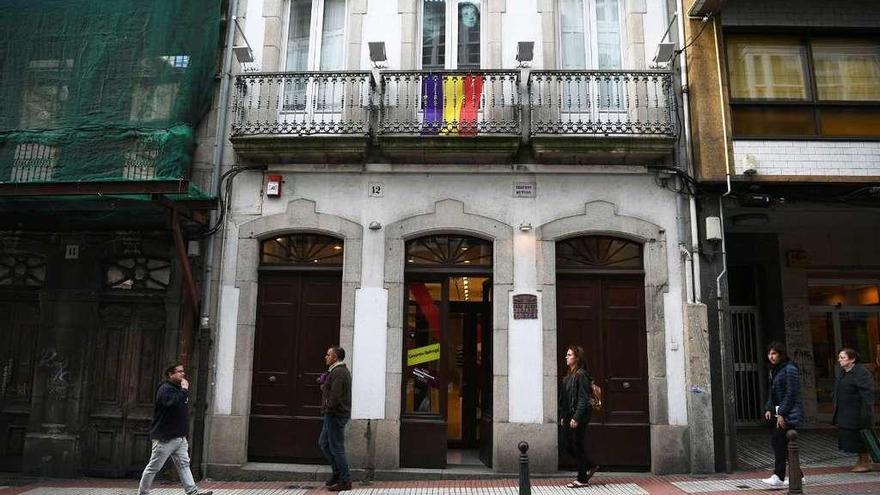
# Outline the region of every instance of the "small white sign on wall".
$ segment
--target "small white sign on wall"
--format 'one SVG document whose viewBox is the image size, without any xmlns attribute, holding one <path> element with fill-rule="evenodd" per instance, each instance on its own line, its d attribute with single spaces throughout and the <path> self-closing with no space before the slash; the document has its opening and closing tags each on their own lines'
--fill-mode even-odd
<svg viewBox="0 0 880 495">
<path fill-rule="evenodd" d="M 65 256 L 66 259 L 79 259 L 79 245 L 73 244 L 66 245 Z"/>
<path fill-rule="evenodd" d="M 368 197 L 384 197 L 384 184 L 382 183 L 373 182 L 368 184 Z"/>
<path fill-rule="evenodd" d="M 536 184 L 532 182 L 513 182 L 513 198 L 532 198 L 536 197 Z"/>
</svg>

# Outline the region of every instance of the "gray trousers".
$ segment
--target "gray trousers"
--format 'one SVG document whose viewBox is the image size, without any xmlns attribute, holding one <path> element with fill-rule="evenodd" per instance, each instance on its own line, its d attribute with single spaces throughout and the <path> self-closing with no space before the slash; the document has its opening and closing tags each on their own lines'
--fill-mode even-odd
<svg viewBox="0 0 880 495">
<path fill-rule="evenodd" d="M 174 463 L 186 494 L 190 495 L 198 492 L 190 468 L 190 459 L 188 453 L 188 443 L 186 437 L 179 437 L 166 441 L 152 440 L 151 458 L 143 472 L 139 487 L 139 495 L 147 495 L 151 488 L 155 475 L 161 470 L 170 456 Z"/>
</svg>

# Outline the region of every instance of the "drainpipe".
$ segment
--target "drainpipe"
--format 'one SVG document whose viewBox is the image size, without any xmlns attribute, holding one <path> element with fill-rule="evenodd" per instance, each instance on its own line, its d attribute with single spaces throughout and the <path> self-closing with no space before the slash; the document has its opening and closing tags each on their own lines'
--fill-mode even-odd
<svg viewBox="0 0 880 495">
<path fill-rule="evenodd" d="M 239 0 L 229 0 L 223 59 L 221 70 L 221 80 L 217 110 L 217 123 L 214 135 L 215 140 L 212 159 L 212 169 L 209 190 L 212 194 L 220 195 L 219 185 L 226 141 L 226 127 L 231 89 L 231 76 L 236 19 Z M 200 442 L 193 442 L 202 447 L 194 450 L 194 456 L 198 454 L 201 459 L 194 459 L 196 465 L 200 466 L 202 475 L 207 473 L 208 448 L 204 440 L 207 436 L 205 422 L 210 359 L 207 355 L 210 347 L 202 342 L 199 357 L 198 383 L 196 400 L 197 408 L 195 422 L 201 423 L 201 428 L 194 427 L 194 436 L 201 436 Z M 204 262 L 202 277 L 202 308 L 199 325 L 203 332 L 211 328 L 211 301 L 212 279 L 215 245 L 215 238 L 217 233 L 206 238 Z M 213 226 L 217 221 L 217 211 L 211 211 L 209 225 Z M 226 231 L 221 228 L 219 236 Z"/>
<path fill-rule="evenodd" d="M 693 285 L 693 298 L 691 302 L 700 303 L 702 299 L 701 291 L 698 220 L 696 208 L 696 201 L 694 195 L 689 195 L 689 205 L 691 244 L 689 254 L 689 270 Z M 682 91 L 682 117 L 687 163 L 687 169 L 692 177 L 694 175 L 692 140 L 690 121 L 688 73 L 686 52 L 682 51 L 679 55 L 679 68 Z M 684 27 L 685 18 L 681 17 L 684 12 L 683 0 L 678 0 L 678 14 L 677 31 L 679 40 L 683 45 L 686 41 Z"/>
<path fill-rule="evenodd" d="M 726 236 L 724 222 L 723 201 L 732 191 L 730 161 L 727 130 L 726 113 L 723 107 L 721 113 L 723 135 L 726 190 L 718 199 L 718 203 L 721 235 L 721 251 L 722 269 L 716 279 L 716 300 L 719 330 L 719 349 L 722 361 L 722 381 L 725 390 L 734 390 L 729 368 L 725 364 L 725 358 L 732 349 L 728 349 L 727 340 L 731 335 L 723 330 L 725 322 L 723 304 L 723 296 L 721 290 L 721 281 L 727 274 Z M 734 469 L 734 463 L 731 453 L 733 441 L 731 437 L 731 425 L 730 416 L 727 406 L 724 412 L 726 423 L 724 428 L 725 460 L 725 466 L 728 473 Z M 725 101 L 722 79 L 719 42 L 717 28 L 717 21 L 713 17 L 713 34 L 715 43 L 716 69 L 719 85 L 719 101 L 722 105 Z"/>
</svg>

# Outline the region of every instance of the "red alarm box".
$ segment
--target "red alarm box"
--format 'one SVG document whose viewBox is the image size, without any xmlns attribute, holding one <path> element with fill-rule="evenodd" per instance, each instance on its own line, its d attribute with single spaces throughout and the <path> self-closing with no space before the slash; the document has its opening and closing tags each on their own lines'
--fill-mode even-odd
<svg viewBox="0 0 880 495">
<path fill-rule="evenodd" d="M 266 192 L 267 197 L 280 197 L 283 179 L 281 175 L 267 175 Z"/>
</svg>

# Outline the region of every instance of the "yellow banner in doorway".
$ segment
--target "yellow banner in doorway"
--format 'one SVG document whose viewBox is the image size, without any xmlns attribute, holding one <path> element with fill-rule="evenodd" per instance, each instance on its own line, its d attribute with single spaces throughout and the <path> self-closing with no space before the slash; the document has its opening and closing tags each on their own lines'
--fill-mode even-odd
<svg viewBox="0 0 880 495">
<path fill-rule="evenodd" d="M 436 361 L 440 359 L 440 343 L 436 343 L 430 345 L 412 349 L 407 351 L 407 366 L 411 366 L 427 362 Z"/>
</svg>

